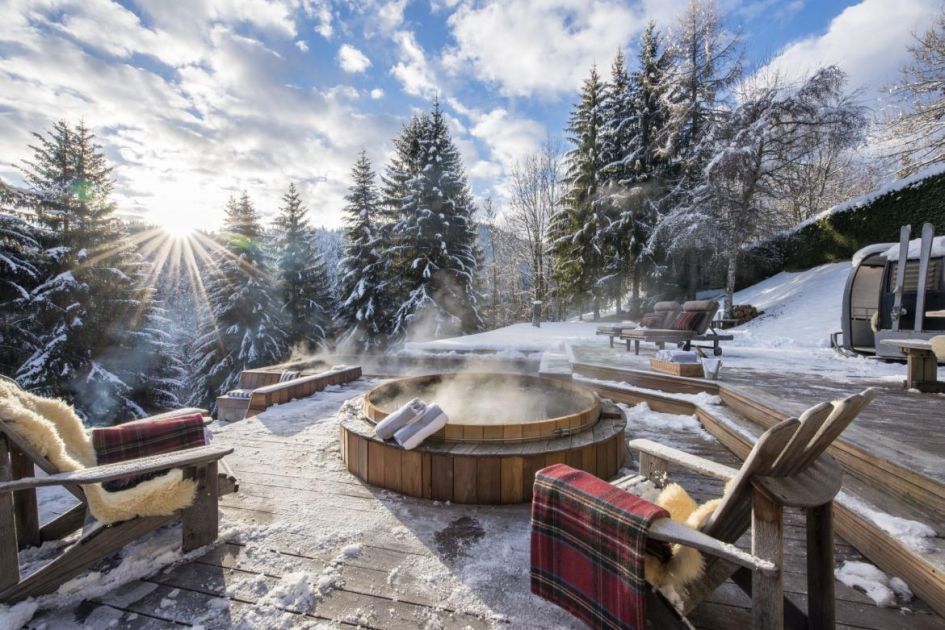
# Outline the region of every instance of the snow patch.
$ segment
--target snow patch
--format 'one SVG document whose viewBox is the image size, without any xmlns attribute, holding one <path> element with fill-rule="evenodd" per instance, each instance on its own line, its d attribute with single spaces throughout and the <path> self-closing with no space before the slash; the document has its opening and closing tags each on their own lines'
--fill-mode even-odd
<svg viewBox="0 0 945 630">
<path fill-rule="evenodd" d="M 895 607 L 899 603 L 906 603 L 912 599 L 912 593 L 908 586 L 899 578 L 895 577 L 891 578 L 885 573 L 873 565 L 865 562 L 855 561 L 846 561 L 834 571 L 836 578 L 845 585 L 865 593 L 878 607 Z"/>
<path fill-rule="evenodd" d="M 850 509 L 871 521 L 894 538 L 913 550 L 920 553 L 927 553 L 933 551 L 934 547 L 930 539 L 936 537 L 936 531 L 924 523 L 895 516 L 885 512 L 874 509 L 862 500 L 841 490 L 837 498 L 843 506 Z"/>
</svg>

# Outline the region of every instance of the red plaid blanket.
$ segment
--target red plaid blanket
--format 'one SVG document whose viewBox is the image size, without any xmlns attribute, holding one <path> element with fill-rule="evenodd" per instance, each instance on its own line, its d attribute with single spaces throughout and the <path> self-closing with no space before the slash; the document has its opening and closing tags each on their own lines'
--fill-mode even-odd
<svg viewBox="0 0 945 630">
<path fill-rule="evenodd" d="M 589 474 L 557 463 L 538 472 L 535 479 L 532 503 L 531 566 L 531 592 L 564 608 L 593 628 L 612 628 L 644 630 L 646 626 L 646 585 L 644 579 L 644 551 L 649 548 L 646 535 L 652 520 L 669 516 L 667 511 Z M 669 553 L 668 544 L 650 541 L 656 555 L 666 557 Z"/>
<path fill-rule="evenodd" d="M 114 463 L 206 445 L 203 418 L 198 412 L 186 415 L 143 422 L 134 422 L 107 428 L 97 428 L 92 430 L 92 440 L 98 464 Z M 111 491 L 123 490 L 163 473 L 155 473 L 147 475 L 133 476 L 107 482 L 102 485 L 105 489 Z"/>
</svg>

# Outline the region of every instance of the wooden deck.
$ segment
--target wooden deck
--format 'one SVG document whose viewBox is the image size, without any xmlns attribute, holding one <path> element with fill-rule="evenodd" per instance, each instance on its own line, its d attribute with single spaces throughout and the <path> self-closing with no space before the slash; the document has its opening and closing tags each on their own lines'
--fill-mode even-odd
<svg viewBox="0 0 945 630">
<path fill-rule="evenodd" d="M 236 447 L 228 462 L 240 479 L 241 491 L 222 500 L 223 544 L 199 557 L 65 610 L 39 613 L 29 627 L 56 627 L 83 623 L 92 627 L 161 628 L 176 624 L 211 628 L 254 627 L 358 626 L 372 628 L 578 628 L 568 614 L 528 594 L 528 506 L 465 506 L 404 497 L 363 484 L 342 468 L 335 412 L 345 399 L 361 394 L 374 382 L 362 381 L 316 394 L 312 399 L 286 404 L 218 431 L 214 443 Z M 879 609 L 865 595 L 837 583 L 838 628 L 945 628 L 945 622 L 918 599 L 902 609 Z M 696 611 L 692 618 L 699 628 L 730 628 L 750 625 L 749 601 L 729 582 Z M 737 466 L 738 460 L 716 440 L 690 431 L 658 429 L 630 424 L 626 435 L 670 442 L 721 463 Z M 789 514 L 786 534 L 787 595 L 802 607 L 806 604 L 802 521 L 798 514 Z M 673 476 L 702 500 L 721 495 L 720 483 L 687 476 Z M 856 550 L 837 539 L 836 561 L 864 559 Z M 628 453 L 624 464 L 635 469 Z"/>
</svg>

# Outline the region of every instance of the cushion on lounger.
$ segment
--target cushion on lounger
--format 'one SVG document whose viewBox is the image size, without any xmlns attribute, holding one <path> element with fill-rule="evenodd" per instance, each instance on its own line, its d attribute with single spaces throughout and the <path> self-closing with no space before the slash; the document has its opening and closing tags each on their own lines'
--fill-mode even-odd
<svg viewBox="0 0 945 630">
<path fill-rule="evenodd" d="M 703 316 L 703 312 L 699 311 L 683 311 L 677 316 L 671 326 L 671 330 L 686 331 L 690 331 L 694 332 L 698 329 L 699 325 L 702 321 Z"/>
<path fill-rule="evenodd" d="M 680 303 L 673 301 L 663 301 L 657 302 L 654 306 L 654 312 L 677 311 L 680 309 Z"/>
<path fill-rule="evenodd" d="M 711 300 L 697 300 L 695 301 L 688 301 L 684 303 L 682 309 L 685 311 L 712 311 L 713 313 L 718 310 L 719 306 L 718 302 Z"/>
<path fill-rule="evenodd" d="M 664 324 L 665 317 L 663 313 L 658 313 L 654 312 L 643 315 L 640 321 L 640 326 L 647 328 L 661 328 Z"/>
</svg>

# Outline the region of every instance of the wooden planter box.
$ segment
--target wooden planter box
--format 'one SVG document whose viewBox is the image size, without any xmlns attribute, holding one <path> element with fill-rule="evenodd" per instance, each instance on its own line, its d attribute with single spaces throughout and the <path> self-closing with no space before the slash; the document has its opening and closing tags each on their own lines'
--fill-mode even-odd
<svg viewBox="0 0 945 630">
<path fill-rule="evenodd" d="M 703 378 L 704 372 L 701 363 L 676 363 L 650 358 L 650 366 L 652 370 L 677 376 Z"/>
</svg>

